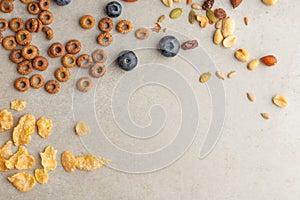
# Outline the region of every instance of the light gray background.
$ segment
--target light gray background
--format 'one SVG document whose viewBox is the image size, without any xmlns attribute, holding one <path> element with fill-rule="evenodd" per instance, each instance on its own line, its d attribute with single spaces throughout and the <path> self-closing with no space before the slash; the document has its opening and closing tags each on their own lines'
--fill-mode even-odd
<svg viewBox="0 0 300 200">
<path fill-rule="evenodd" d="M 300 160 L 299 113 L 299 98 L 300 74 L 298 69 L 300 52 L 298 12 L 300 1 L 279 1 L 275 7 L 266 7 L 259 1 L 246 1 L 238 8 L 233 10 L 227 1 L 216 1 L 215 8 L 223 6 L 236 21 L 236 34 L 238 38 L 236 46 L 229 50 L 213 45 L 212 40 L 213 27 L 202 30 L 196 25 L 192 26 L 186 22 L 189 9 L 183 2 L 174 6 L 183 7 L 184 12 L 183 17 L 177 20 L 166 20 L 162 25 L 197 39 L 220 70 L 226 73 L 236 69 L 238 75 L 233 79 L 224 81 L 226 96 L 226 117 L 223 134 L 213 153 L 203 160 L 198 159 L 199 150 L 204 140 L 209 123 L 211 108 L 208 92 L 197 81 L 199 75 L 184 61 L 169 64 L 183 74 L 192 86 L 199 101 L 200 118 L 197 138 L 185 155 L 172 166 L 154 173 L 138 175 L 127 174 L 104 168 L 91 173 L 77 171 L 71 174 L 65 172 L 59 162 L 57 169 L 50 173 L 49 183 L 45 185 L 36 184 L 32 191 L 24 194 L 20 193 L 5 179 L 15 171 L 0 173 L 0 187 L 1 199 L 152 199 L 299 199 L 300 195 Z M 23 94 L 15 91 L 12 83 L 18 76 L 15 65 L 8 61 L 8 52 L 1 48 L 0 53 L 1 66 L 0 77 L 0 109 L 8 109 L 10 100 L 23 99 L 28 103 L 26 110 L 20 113 L 13 111 L 15 121 L 25 113 L 33 113 L 37 118 L 44 116 L 54 120 L 53 135 L 45 141 L 34 133 L 32 141 L 28 146 L 29 151 L 39 161 L 38 153 L 50 144 L 58 150 L 58 159 L 63 151 L 68 150 L 79 156 L 88 153 L 83 147 L 80 140 L 73 132 L 72 94 L 76 80 L 75 76 L 78 69 L 72 69 L 72 79 L 63 85 L 59 95 L 50 96 L 42 90 L 31 90 Z M 136 92 L 132 97 L 129 108 L 134 121 L 141 126 L 150 123 L 147 113 L 151 105 L 159 103 L 164 107 L 169 117 L 165 128 L 159 137 L 141 144 L 123 135 L 113 121 L 110 106 L 111 91 L 117 81 L 124 73 L 112 66 L 105 76 L 97 97 L 97 116 L 104 121 L 104 129 L 113 142 L 125 149 L 136 152 L 145 152 L 159 148 L 171 139 L 178 127 L 180 107 L 173 94 L 163 88 L 152 86 L 146 87 Z M 83 43 L 82 53 L 89 53 L 96 48 L 95 38 L 99 32 L 97 28 L 87 31 L 82 30 L 78 24 L 79 17 L 85 14 L 91 14 L 98 20 L 104 16 L 103 7 L 108 1 L 74 1 L 67 7 L 52 6 L 51 10 L 55 15 L 55 21 L 51 26 L 55 32 L 54 41 L 65 42 L 76 37 Z M 124 11 L 120 19 L 130 19 L 136 27 L 152 27 L 157 18 L 162 14 L 168 15 L 170 10 L 162 5 L 160 1 L 141 0 L 137 3 L 123 3 Z M 247 70 L 245 64 L 237 62 L 233 56 L 234 49 L 242 47 L 248 49 L 253 58 L 272 53 L 278 57 L 279 63 L 274 69 L 261 66 L 253 72 Z M 0 14 L 1 17 L 10 18 L 19 16 L 25 19 L 30 17 L 23 4 L 16 0 L 13 14 Z M 289 108 L 279 109 L 271 103 L 272 96 L 278 93 L 282 94 L 289 99 Z M 33 35 L 33 43 L 39 47 L 44 56 L 50 43 L 44 39 L 43 33 Z M 47 80 L 53 78 L 53 71 L 60 66 L 58 59 L 51 59 L 49 69 L 42 73 Z M 257 97 L 256 103 L 250 103 L 246 98 L 246 92 L 253 92 Z M 9 140 L 11 131 L 0 134 L 1 144 Z M 272 120 L 266 121 L 259 116 L 260 111 L 270 113 Z M 150 52 L 146 51 L 139 54 L 140 59 L 153 59 Z M 133 41 L 133 32 L 124 37 L 124 43 Z M 243 22 L 244 15 L 250 17 L 250 24 L 247 28 Z M 113 50 L 108 48 L 108 55 Z M 40 167 L 39 162 L 35 167 Z M 6 31 L 4 35 L 11 33 Z"/>
</svg>

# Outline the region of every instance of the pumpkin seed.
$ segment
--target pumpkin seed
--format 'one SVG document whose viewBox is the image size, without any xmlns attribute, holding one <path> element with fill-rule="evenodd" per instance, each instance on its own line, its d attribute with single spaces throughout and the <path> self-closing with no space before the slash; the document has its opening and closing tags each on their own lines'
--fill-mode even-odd
<svg viewBox="0 0 300 200">
<path fill-rule="evenodd" d="M 196 12 L 192 9 L 189 14 L 189 22 L 190 24 L 194 24 L 196 20 Z"/>
<path fill-rule="evenodd" d="M 182 14 L 182 8 L 176 8 L 172 10 L 169 15 L 170 18 L 173 19 L 179 18 Z"/>
<path fill-rule="evenodd" d="M 214 11 L 210 10 L 207 10 L 206 13 L 206 15 L 211 22 L 215 23 L 218 19 L 214 14 Z"/>
<path fill-rule="evenodd" d="M 202 83 L 204 83 L 208 81 L 211 77 L 211 73 L 210 72 L 207 72 L 203 73 L 200 77 L 199 81 Z"/>
</svg>

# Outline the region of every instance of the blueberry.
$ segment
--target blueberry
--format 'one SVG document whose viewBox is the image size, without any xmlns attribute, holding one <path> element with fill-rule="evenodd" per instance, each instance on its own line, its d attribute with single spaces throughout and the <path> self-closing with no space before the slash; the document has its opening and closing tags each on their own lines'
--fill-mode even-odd
<svg viewBox="0 0 300 200">
<path fill-rule="evenodd" d="M 106 6 L 106 13 L 109 17 L 114 18 L 115 18 L 121 15 L 122 9 L 122 7 L 120 3 L 116 1 L 113 1 L 109 3 Z"/>
<path fill-rule="evenodd" d="M 122 51 L 119 55 L 117 60 L 120 68 L 124 70 L 129 71 L 136 67 L 137 65 L 138 60 L 136 55 L 133 51 L 125 50 L 126 51 Z"/>
<path fill-rule="evenodd" d="M 71 4 L 71 0 L 55 0 L 55 2 L 56 2 L 58 6 L 64 6 L 69 4 L 70 2 Z"/>
<path fill-rule="evenodd" d="M 179 51 L 180 47 L 180 43 L 177 38 L 176 38 L 173 36 L 166 36 L 162 38 L 159 43 L 159 48 L 161 52 L 162 55 L 166 57 L 173 57 L 177 55 Z"/>
</svg>

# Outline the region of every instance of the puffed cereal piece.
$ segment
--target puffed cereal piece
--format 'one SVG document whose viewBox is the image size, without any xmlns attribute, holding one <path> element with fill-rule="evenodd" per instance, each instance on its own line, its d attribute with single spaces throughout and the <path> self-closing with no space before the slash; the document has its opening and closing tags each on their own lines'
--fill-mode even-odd
<svg viewBox="0 0 300 200">
<path fill-rule="evenodd" d="M 24 172 L 21 172 L 9 177 L 8 178 L 8 179 L 18 190 L 22 192 L 26 192 L 31 190 L 35 184 L 35 180 L 33 176 L 29 174 Z"/>
<path fill-rule="evenodd" d="M 15 101 L 11 101 L 11 105 L 10 105 L 12 110 L 21 111 L 25 109 L 26 107 L 26 101 L 22 100 L 13 100 Z"/>
<path fill-rule="evenodd" d="M 108 164 L 110 161 L 107 160 L 103 158 L 95 156 L 88 154 L 90 155 L 76 157 L 76 168 L 80 170 L 88 171 L 92 171 L 102 167 Z"/>
<path fill-rule="evenodd" d="M 11 129 L 13 125 L 13 120 L 12 113 L 7 111 L 5 108 L 4 110 L 0 111 L 0 132 L 4 132 L 3 131 Z"/>
<path fill-rule="evenodd" d="M 37 121 L 38 134 L 43 138 L 46 138 L 50 136 L 52 132 L 52 125 L 53 123 L 51 119 L 48 119 L 43 117 L 41 118 Z"/>
<path fill-rule="evenodd" d="M 87 134 L 91 131 L 90 130 L 89 126 L 84 123 L 83 121 L 79 121 L 76 125 L 75 130 L 76 134 L 80 136 L 82 136 Z"/>
<path fill-rule="evenodd" d="M 41 163 L 44 168 L 47 172 L 55 169 L 57 166 L 56 156 L 57 150 L 55 150 L 52 146 L 48 146 L 48 148 L 47 146 L 43 153 L 40 153 L 41 161 Z"/>
<path fill-rule="evenodd" d="M 64 167 L 65 171 L 69 172 L 69 173 L 74 171 L 76 168 L 76 160 L 75 156 L 70 152 L 66 151 L 64 153 L 63 151 L 61 158 L 62 166 Z"/>
<path fill-rule="evenodd" d="M 35 172 L 34 172 L 36 180 L 41 184 L 45 184 L 47 183 L 49 179 L 49 175 L 45 169 L 43 168 L 41 169 L 35 169 Z"/>
<path fill-rule="evenodd" d="M 30 114 L 26 114 L 20 118 L 18 125 L 14 128 L 13 133 L 13 139 L 14 145 L 18 146 L 21 145 L 25 145 L 29 143 L 31 139 L 31 137 L 30 135 L 34 132 L 35 128 L 35 118 L 34 116 Z"/>
</svg>

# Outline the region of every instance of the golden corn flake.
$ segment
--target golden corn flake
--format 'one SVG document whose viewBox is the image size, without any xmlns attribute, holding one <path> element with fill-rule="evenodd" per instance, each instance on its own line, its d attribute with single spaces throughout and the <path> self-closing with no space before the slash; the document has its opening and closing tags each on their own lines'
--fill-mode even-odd
<svg viewBox="0 0 300 200">
<path fill-rule="evenodd" d="M 20 170 L 30 169 L 31 168 L 35 165 L 35 160 L 33 156 L 29 155 L 27 150 L 26 147 L 22 146 L 20 146 L 17 152 L 9 158 L 9 159 L 5 161 L 5 165 L 8 169 L 12 169 L 16 168 Z"/>
<path fill-rule="evenodd" d="M 36 169 L 35 172 L 35 177 L 38 183 L 39 182 L 41 184 L 45 184 L 47 183 L 49 179 L 49 175 L 45 169 L 44 168 L 42 169 Z"/>
<path fill-rule="evenodd" d="M 0 132 L 4 132 L 3 131 L 11 129 L 13 125 L 13 120 L 12 113 L 7 111 L 8 110 L 3 110 L 1 111 L 0 112 Z"/>
<path fill-rule="evenodd" d="M 11 148 L 12 144 L 12 141 L 10 141 L 6 142 L 1 148 L 0 146 L 0 159 L 8 159 L 12 154 Z"/>
<path fill-rule="evenodd" d="M 76 168 L 80 170 L 91 171 L 95 170 L 104 166 L 111 162 L 103 158 L 91 155 L 87 155 L 85 156 L 76 157 Z"/>
<path fill-rule="evenodd" d="M 8 179 L 18 190 L 22 192 L 26 192 L 32 189 L 35 184 L 35 180 L 33 176 L 24 172 L 21 172 L 9 177 L 8 178 Z"/>
<path fill-rule="evenodd" d="M 76 134 L 81 136 L 84 135 L 88 134 L 90 132 L 90 128 L 84 123 L 85 122 L 79 121 L 76 126 L 75 129 Z"/>
<path fill-rule="evenodd" d="M 13 133 L 13 141 L 16 146 L 23 145 L 25 145 L 29 143 L 31 139 L 31 137 L 30 135 L 34 132 L 35 128 L 35 118 L 34 116 L 30 114 L 26 114 L 20 118 L 18 125 L 14 128 Z"/>
<path fill-rule="evenodd" d="M 38 133 L 42 138 L 46 138 L 50 136 L 52 131 L 52 120 L 45 118 L 41 117 L 43 118 L 40 118 L 37 122 Z"/>
<path fill-rule="evenodd" d="M 76 160 L 74 156 L 71 152 L 65 151 L 67 152 L 63 152 L 61 159 L 62 165 L 67 172 L 73 172 L 76 168 Z"/>
<path fill-rule="evenodd" d="M 5 164 L 5 160 L 4 159 L 0 159 L 0 172 L 4 172 L 8 170 L 8 169 Z"/>
<path fill-rule="evenodd" d="M 12 110 L 21 111 L 25 109 L 26 107 L 26 101 L 20 100 L 15 100 L 11 102 L 11 108 Z"/>
<path fill-rule="evenodd" d="M 42 166 L 44 167 L 46 171 L 54 170 L 55 169 L 57 165 L 56 156 L 57 150 L 55 150 L 52 146 L 48 146 L 43 153 L 40 153 L 41 161 Z"/>
</svg>

